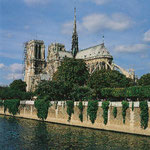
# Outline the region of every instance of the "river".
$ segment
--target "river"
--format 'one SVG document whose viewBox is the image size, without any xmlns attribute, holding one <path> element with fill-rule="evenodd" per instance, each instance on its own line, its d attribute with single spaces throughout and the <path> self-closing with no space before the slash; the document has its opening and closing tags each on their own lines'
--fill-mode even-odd
<svg viewBox="0 0 150 150">
<path fill-rule="evenodd" d="M 139 136 L 119 133 L 104 131 L 88 129 L 61 125 L 43 122 L 32 120 L 7 117 L 0 115 L 0 150 L 133 150 L 150 150 L 150 137 Z"/>
</svg>

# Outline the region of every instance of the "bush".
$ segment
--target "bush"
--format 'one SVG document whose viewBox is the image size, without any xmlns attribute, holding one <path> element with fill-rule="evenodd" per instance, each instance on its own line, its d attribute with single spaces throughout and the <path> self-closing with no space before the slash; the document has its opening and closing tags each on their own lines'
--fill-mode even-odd
<svg viewBox="0 0 150 150">
<path fill-rule="evenodd" d="M 94 89 L 96 94 L 98 98 L 101 98 L 102 97 L 101 92 L 100 92 L 102 88 L 122 88 L 127 87 L 129 86 L 131 81 L 127 78 L 126 77 L 126 76 L 122 74 L 118 71 L 114 70 L 98 70 L 100 71 L 95 71 L 90 77 L 87 83 L 90 88 Z M 107 94 L 109 94 L 108 92 Z"/>
<path fill-rule="evenodd" d="M 113 107 L 113 115 L 115 119 L 117 116 L 117 107 Z"/>
<path fill-rule="evenodd" d="M 81 100 L 79 103 L 78 109 L 79 107 L 80 112 L 79 117 L 80 121 L 83 122 L 83 108 L 84 108 Z"/>
<path fill-rule="evenodd" d="M 15 115 L 19 112 L 20 100 L 16 99 L 11 99 L 13 100 L 4 100 L 4 114 L 8 108 L 8 112 L 14 116 Z"/>
<path fill-rule="evenodd" d="M 40 98 L 47 96 L 50 101 L 55 101 L 64 100 L 66 97 L 68 90 L 64 83 L 63 82 L 49 81 L 41 81 L 37 87 L 36 91 L 35 92 L 36 95 Z"/>
<path fill-rule="evenodd" d="M 74 100 L 78 101 L 83 100 L 91 100 L 92 98 L 92 89 L 88 88 L 90 87 L 75 86 L 74 87 L 72 90 L 71 95 L 71 99 Z"/>
<path fill-rule="evenodd" d="M 149 110 L 147 101 L 140 101 L 140 106 L 141 114 L 140 112 L 141 120 L 141 128 L 146 129 L 148 127 L 149 115 L 149 111 L 148 113 Z"/>
<path fill-rule="evenodd" d="M 138 84 L 142 86 L 150 85 L 150 73 L 146 74 L 145 74 L 142 76 L 141 77 L 138 81 Z"/>
<path fill-rule="evenodd" d="M 150 86 L 131 86 L 133 87 L 123 88 L 105 88 L 101 89 L 101 93 L 102 97 L 107 98 L 113 98 L 120 99 L 120 100 L 124 98 L 129 98 L 133 100 L 134 100 L 138 98 L 150 98 Z"/>
<path fill-rule="evenodd" d="M 25 82 L 20 79 L 19 80 L 15 80 L 10 84 L 10 88 L 13 90 L 24 92 L 26 92 L 26 86 L 27 86 Z"/>
<path fill-rule="evenodd" d="M 122 110 L 123 122 L 125 124 L 126 111 L 129 107 L 129 102 L 126 101 L 122 101 Z"/>
<path fill-rule="evenodd" d="M 71 116 L 74 112 L 74 101 L 70 101 L 72 100 L 68 101 L 67 102 L 67 113 L 69 117 L 68 118 L 68 122 L 70 122 L 71 118 Z"/>
<path fill-rule="evenodd" d="M 94 100 L 95 101 L 92 100 L 90 101 L 88 101 L 87 115 L 89 116 L 92 123 L 93 125 L 95 121 L 97 116 L 98 105 L 98 101 Z"/>
<path fill-rule="evenodd" d="M 50 106 L 50 102 L 48 101 L 46 97 L 42 98 L 44 99 L 37 99 L 34 103 L 35 107 L 37 110 L 37 114 L 38 118 L 42 119 L 42 121 L 46 120 L 46 119 L 48 115 L 48 110 Z"/>
<path fill-rule="evenodd" d="M 0 107 L 3 106 L 3 100 L 0 100 Z"/>
<path fill-rule="evenodd" d="M 109 101 L 104 101 L 102 102 L 103 114 L 104 124 L 106 125 L 108 121 L 108 113 L 109 105 Z"/>
</svg>

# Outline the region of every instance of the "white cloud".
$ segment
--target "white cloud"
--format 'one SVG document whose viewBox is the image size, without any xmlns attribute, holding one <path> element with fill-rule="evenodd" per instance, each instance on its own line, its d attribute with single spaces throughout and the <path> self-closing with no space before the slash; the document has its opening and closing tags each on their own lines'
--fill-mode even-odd
<svg viewBox="0 0 150 150">
<path fill-rule="evenodd" d="M 120 45 L 115 47 L 114 51 L 120 53 L 132 53 L 143 52 L 147 50 L 149 47 L 150 49 L 150 46 L 143 44 L 136 44 L 132 45 Z"/>
<path fill-rule="evenodd" d="M 23 65 L 18 63 L 16 63 L 9 65 L 9 66 L 2 63 L 0 65 L 0 69 L 4 69 L 3 70 L 1 77 L 2 78 L 8 80 L 22 79 L 23 77 L 22 71 L 23 67 Z"/>
<path fill-rule="evenodd" d="M 0 69 L 3 69 L 5 66 L 2 62 L 0 65 Z"/>
<path fill-rule="evenodd" d="M 105 14 L 92 14 L 87 16 L 83 18 L 82 19 L 81 23 L 78 23 L 79 31 L 85 31 L 91 33 L 95 33 L 99 31 L 104 29 L 111 30 L 120 31 L 128 29 L 133 23 L 131 19 L 127 16 L 119 13 L 114 13 L 116 14 L 112 14 L 112 16 L 109 16 Z M 73 29 L 73 22 L 68 22 L 64 24 L 63 23 L 62 29 L 62 33 L 66 34 L 70 34 L 70 33 Z"/>
<path fill-rule="evenodd" d="M 62 25 L 62 31 L 60 31 L 64 34 L 66 34 L 71 35 L 71 34 L 73 31 L 73 23 L 75 22 L 71 21 L 69 22 L 67 22 Z M 78 32 L 82 31 L 83 25 L 82 27 L 82 23 L 81 25 L 78 21 L 77 24 L 77 28 Z"/>
<path fill-rule="evenodd" d="M 42 4 L 46 4 L 52 1 L 50 0 L 24 0 L 24 2 L 28 5 Z"/>
<path fill-rule="evenodd" d="M 23 75 L 19 73 L 11 73 L 7 75 L 6 78 L 8 80 L 14 80 L 23 78 Z"/>
<path fill-rule="evenodd" d="M 101 5 L 106 3 L 112 0 L 90 0 L 96 3 L 97 5 Z"/>
<path fill-rule="evenodd" d="M 25 25 L 24 28 L 25 29 L 27 30 L 31 28 L 30 27 L 29 25 Z"/>
<path fill-rule="evenodd" d="M 9 66 L 11 72 L 16 73 L 17 72 L 21 72 L 23 68 L 23 65 L 21 64 L 15 63 Z"/>
<path fill-rule="evenodd" d="M 92 32 L 96 32 L 103 29 L 118 30 L 124 30 L 129 28 L 132 24 L 132 22 L 129 17 L 126 16 L 122 14 L 117 13 L 110 16 L 103 14 L 94 14 L 87 16 L 83 18 L 83 22 L 82 23 L 85 28 L 89 31 Z"/>
<path fill-rule="evenodd" d="M 148 31 L 144 33 L 144 41 L 149 42 L 150 42 L 150 30 L 148 30 Z"/>
<path fill-rule="evenodd" d="M 69 21 L 71 22 L 64 23 L 62 27 L 62 33 L 65 34 L 71 34 L 73 30 L 73 21 Z"/>
<path fill-rule="evenodd" d="M 98 5 L 102 5 L 111 1 L 113 0 L 79 0 L 82 2 L 92 2 Z"/>
</svg>

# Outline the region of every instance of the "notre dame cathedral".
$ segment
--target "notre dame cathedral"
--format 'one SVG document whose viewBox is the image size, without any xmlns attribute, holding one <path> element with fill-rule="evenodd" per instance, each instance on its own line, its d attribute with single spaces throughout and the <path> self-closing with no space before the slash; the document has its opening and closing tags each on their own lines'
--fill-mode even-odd
<svg viewBox="0 0 150 150">
<path fill-rule="evenodd" d="M 58 66 L 60 66 L 62 61 L 66 57 L 78 59 L 84 59 L 90 74 L 94 72 L 95 70 L 99 69 L 109 69 L 113 70 L 117 69 L 118 70 L 126 76 L 126 77 L 134 79 L 134 70 L 130 70 L 129 72 L 117 65 L 113 63 L 113 58 L 108 51 L 105 46 L 104 43 L 84 49 L 79 51 L 78 44 L 78 37 L 76 23 L 76 10 L 75 8 L 74 23 L 72 39 L 72 44 L 71 51 L 66 51 L 65 47 L 63 44 L 57 43 L 52 43 L 52 44 L 48 46 L 48 55 L 46 60 L 45 57 L 45 48 L 44 41 L 38 40 L 31 40 L 25 43 L 25 52 L 24 68 L 25 72 L 24 79 L 27 85 L 27 91 L 34 91 L 36 87 L 37 84 L 42 80 L 52 80 L 53 75 L 57 70 Z"/>
</svg>

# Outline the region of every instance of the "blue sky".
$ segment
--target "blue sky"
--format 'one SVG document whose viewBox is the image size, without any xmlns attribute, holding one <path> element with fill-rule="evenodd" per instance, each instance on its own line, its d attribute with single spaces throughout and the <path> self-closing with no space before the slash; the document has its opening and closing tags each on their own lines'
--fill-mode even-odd
<svg viewBox="0 0 150 150">
<path fill-rule="evenodd" d="M 2 85 L 11 83 L 15 79 L 22 78 L 23 43 L 28 40 L 37 39 L 44 40 L 46 47 L 46 52 L 50 43 L 55 42 L 59 42 L 65 44 L 67 50 L 70 50 L 71 46 L 71 40 L 73 24 L 73 16 L 74 6 L 77 6 L 77 25 L 79 37 L 79 48 L 82 49 L 102 43 L 102 36 L 105 35 L 105 45 L 114 58 L 114 62 L 127 70 L 134 67 L 136 75 L 140 76 L 150 72 L 150 4 L 149 0 L 75 0 L 5 0 L 0 0 L 0 84 Z"/>
</svg>

